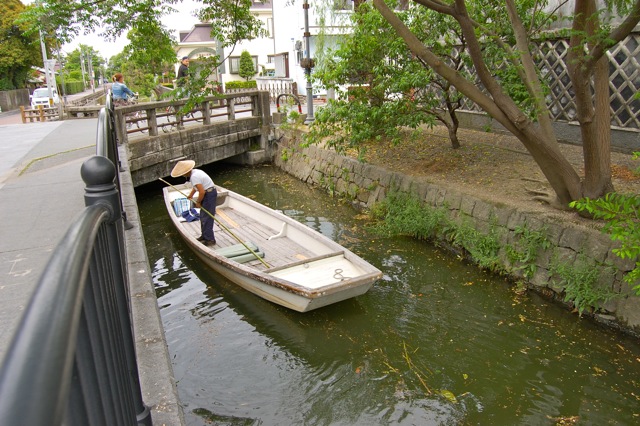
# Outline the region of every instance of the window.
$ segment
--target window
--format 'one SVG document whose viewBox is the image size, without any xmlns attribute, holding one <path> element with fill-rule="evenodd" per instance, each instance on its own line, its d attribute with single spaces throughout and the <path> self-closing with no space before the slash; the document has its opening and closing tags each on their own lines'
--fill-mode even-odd
<svg viewBox="0 0 640 426">
<path fill-rule="evenodd" d="M 268 38 L 273 38 L 273 18 L 267 18 L 266 25 L 266 30 L 268 33 Z"/>
<path fill-rule="evenodd" d="M 240 56 L 232 56 L 234 57 L 229 57 L 229 73 L 234 74 L 239 74 Z M 252 56 L 253 61 L 254 65 L 254 69 L 259 72 L 258 65 L 258 57 L 256 56 Z"/>
</svg>

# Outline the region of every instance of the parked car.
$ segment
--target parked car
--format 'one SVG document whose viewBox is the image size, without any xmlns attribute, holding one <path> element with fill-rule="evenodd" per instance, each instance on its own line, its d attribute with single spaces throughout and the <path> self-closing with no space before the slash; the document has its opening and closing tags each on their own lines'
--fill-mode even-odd
<svg viewBox="0 0 640 426">
<path fill-rule="evenodd" d="M 57 89 L 52 89 L 52 94 L 53 104 L 50 104 L 49 91 L 47 87 L 35 89 L 33 93 L 30 97 L 31 108 L 36 109 L 40 104 L 45 108 L 51 107 L 60 104 L 60 99 L 57 92 Z"/>
</svg>

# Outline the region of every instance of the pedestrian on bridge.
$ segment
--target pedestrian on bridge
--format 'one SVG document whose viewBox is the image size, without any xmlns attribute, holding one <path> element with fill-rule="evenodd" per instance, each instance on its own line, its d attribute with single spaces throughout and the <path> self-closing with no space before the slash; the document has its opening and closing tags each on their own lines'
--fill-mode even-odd
<svg viewBox="0 0 640 426">
<path fill-rule="evenodd" d="M 178 87 L 183 87 L 188 79 L 189 73 L 189 57 L 185 56 L 181 58 L 181 63 L 178 69 L 176 77 L 176 83 Z"/>
<path fill-rule="evenodd" d="M 194 168 L 195 164 L 194 160 L 181 160 L 176 164 L 171 172 L 171 176 L 175 178 L 183 176 L 192 184 L 192 189 L 187 199 L 195 201 L 195 208 L 201 208 L 200 216 L 201 228 L 201 235 L 197 240 L 208 246 L 212 246 L 216 244 L 213 228 L 217 197 L 217 191 L 213 182 L 209 175 L 202 170 Z M 196 199 L 193 198 L 197 191 L 198 195 Z"/>
</svg>

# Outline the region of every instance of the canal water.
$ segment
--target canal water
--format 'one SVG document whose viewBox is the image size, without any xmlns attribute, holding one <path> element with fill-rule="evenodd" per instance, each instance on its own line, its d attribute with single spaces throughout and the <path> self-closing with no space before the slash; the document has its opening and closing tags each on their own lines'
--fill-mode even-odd
<svg viewBox="0 0 640 426">
<path fill-rule="evenodd" d="M 640 425 L 640 342 L 589 322 L 533 294 L 518 295 L 507 283 L 427 243 L 405 238 L 382 238 L 369 231 L 367 218 L 354 208 L 269 166 L 253 168 L 218 166 L 207 169 L 216 183 L 277 209 L 326 235 L 382 269 L 384 276 L 368 293 L 360 297 L 305 314 L 293 312 L 260 299 L 204 267 L 174 231 L 163 204 L 160 186 L 150 185 L 140 188 L 137 194 L 150 263 L 180 397 L 188 425 L 569 425 Z"/>
</svg>

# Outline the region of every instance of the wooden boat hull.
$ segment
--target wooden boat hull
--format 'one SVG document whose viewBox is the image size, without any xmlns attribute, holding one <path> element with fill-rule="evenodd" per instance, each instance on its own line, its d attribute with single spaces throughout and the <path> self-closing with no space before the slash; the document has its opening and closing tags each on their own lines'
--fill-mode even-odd
<svg viewBox="0 0 640 426">
<path fill-rule="evenodd" d="M 305 312 L 361 295 L 367 292 L 382 275 L 380 271 L 353 253 L 326 237 L 289 217 L 245 197 L 222 188 L 218 192 L 218 204 L 216 216 L 216 246 L 208 247 L 197 241 L 200 231 L 200 222 L 185 222 L 175 214 L 173 204 L 176 199 L 184 196 L 191 190 L 185 185 L 164 188 L 164 199 L 169 214 L 180 235 L 206 265 L 246 290 L 274 303 L 299 312 Z M 259 248 L 259 254 L 265 253 L 263 261 L 247 251 L 253 243 Z M 220 253 L 245 250 L 245 257 L 226 257 Z"/>
</svg>

